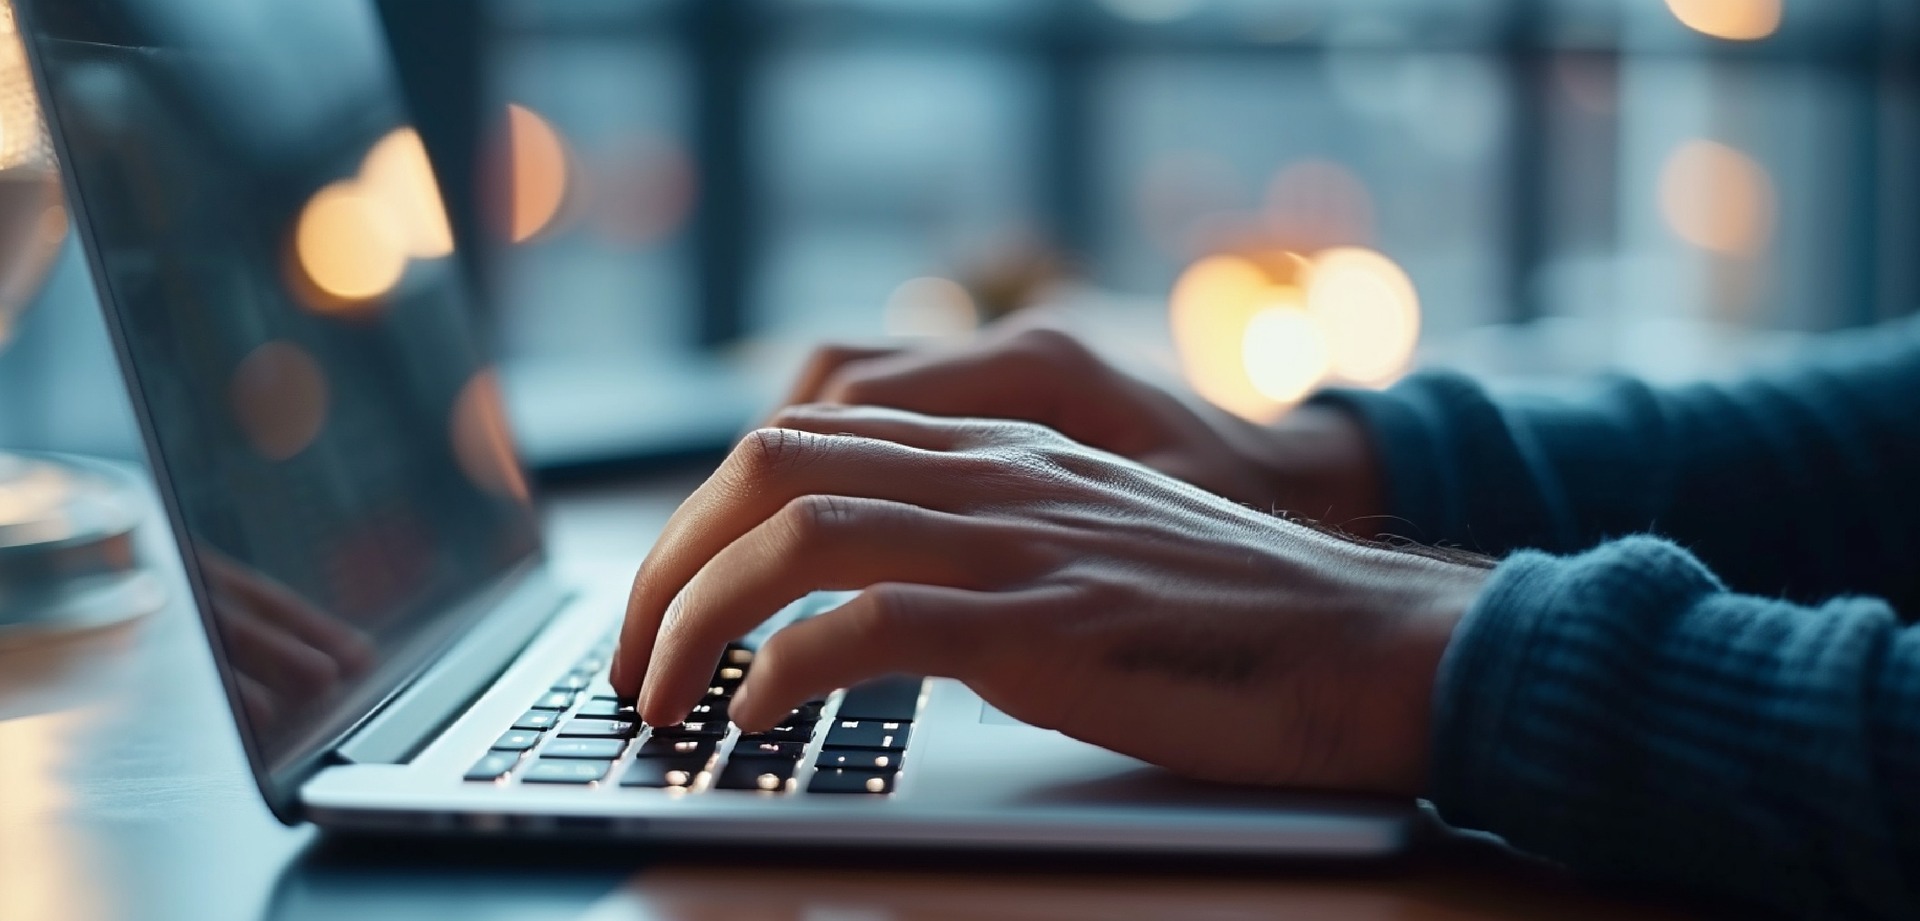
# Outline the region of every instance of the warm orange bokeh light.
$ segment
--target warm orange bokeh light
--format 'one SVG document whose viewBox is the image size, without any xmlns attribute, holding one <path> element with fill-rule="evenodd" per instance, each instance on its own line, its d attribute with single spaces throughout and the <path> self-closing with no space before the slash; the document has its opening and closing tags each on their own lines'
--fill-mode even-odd
<svg viewBox="0 0 1920 921">
<path fill-rule="evenodd" d="M 454 251 L 454 241 L 441 192 L 423 141 L 415 128 L 403 127 L 387 135 L 370 150 L 362 165 L 359 177 L 362 189 L 385 204 L 405 231 L 408 255 L 416 259 L 431 259 L 445 257 Z"/>
<path fill-rule="evenodd" d="M 1683 145 L 1670 156 L 1662 170 L 1659 193 L 1662 213 L 1673 232 L 1685 241 L 1710 251 L 1734 256 L 1751 257 L 1763 252 L 1771 240 L 1775 217 L 1774 185 L 1766 170 L 1746 154 L 1724 144 L 1697 139 Z"/>
<path fill-rule="evenodd" d="M 468 479 L 485 492 L 524 503 L 530 501 L 530 493 L 519 462 L 497 375 L 493 370 L 477 373 L 462 389 L 456 399 L 450 426 L 450 433 L 456 460 Z"/>
<path fill-rule="evenodd" d="M 507 141 L 507 177 L 510 182 L 506 231 L 515 244 L 529 240 L 549 227 L 559 213 L 567 194 L 569 165 L 566 147 L 558 132 L 538 114 L 519 104 L 508 106 Z"/>
<path fill-rule="evenodd" d="M 1783 0 L 1666 0 L 1670 11 L 1684 25 L 1706 35 L 1732 41 L 1753 41 L 1769 37 L 1778 30 L 1783 16 Z"/>
<path fill-rule="evenodd" d="M 1320 321 L 1329 341 L 1331 372 L 1342 380 L 1359 385 L 1378 386 L 1391 382 L 1405 371 L 1418 344 L 1421 314 L 1417 293 L 1408 275 L 1396 264 L 1381 253 L 1359 248 L 1339 248 L 1316 255 L 1308 289 L 1307 308 Z"/>
<path fill-rule="evenodd" d="M 1171 302 L 1172 331 L 1189 382 L 1204 399 L 1253 421 L 1271 421 L 1330 379 L 1365 386 L 1383 386 L 1405 372 L 1420 338 L 1420 309 L 1416 290 L 1405 272 L 1383 254 L 1347 246 L 1329 250 L 1308 259 L 1287 252 L 1261 259 L 1235 255 L 1212 256 L 1193 265 L 1177 283 Z"/>
<path fill-rule="evenodd" d="M 329 387 L 319 363 L 304 349 L 285 341 L 271 341 L 256 348 L 237 367 L 230 385 L 229 399 L 239 427 L 258 454 L 271 461 L 287 461 L 310 447 L 324 427 L 329 407 Z"/>
<path fill-rule="evenodd" d="M 357 182 L 337 182 L 318 191 L 299 216 L 294 247 L 301 272 L 322 297 L 315 299 L 314 307 L 325 312 L 358 312 L 368 303 L 390 292 L 404 275 L 410 256 L 406 226 L 381 197 L 371 194 Z"/>
<path fill-rule="evenodd" d="M 1249 380 L 1262 396 L 1278 406 L 1290 406 L 1305 398 L 1325 379 L 1331 368 L 1333 355 L 1325 332 L 1318 318 L 1309 312 L 1288 306 L 1266 308 L 1253 316 L 1243 334 L 1241 359 Z"/>
<path fill-rule="evenodd" d="M 1247 363 L 1242 346 L 1247 329 L 1260 311 L 1284 304 L 1303 305 L 1299 289 L 1278 285 L 1260 264 L 1246 257 L 1224 255 L 1205 258 L 1188 269 L 1176 284 L 1171 303 L 1172 332 L 1188 381 L 1198 394 L 1210 402 L 1244 418 L 1265 422 L 1277 417 L 1283 406 L 1260 392 L 1247 373 Z"/>
</svg>

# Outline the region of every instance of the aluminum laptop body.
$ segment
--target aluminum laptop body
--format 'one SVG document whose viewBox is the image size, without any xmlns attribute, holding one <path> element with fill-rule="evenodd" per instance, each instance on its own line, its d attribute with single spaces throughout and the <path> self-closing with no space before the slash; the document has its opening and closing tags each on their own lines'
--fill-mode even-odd
<svg viewBox="0 0 1920 921">
<path fill-rule="evenodd" d="M 796 775 L 753 789 L 724 789 L 713 775 L 639 787 L 635 752 L 623 751 L 597 782 L 533 783 L 528 772 L 560 738 L 558 726 L 515 729 L 540 702 L 569 701 L 548 723 L 574 721 L 602 689 L 606 639 L 622 612 L 629 569 L 568 589 L 553 578 L 492 374 L 479 349 L 434 177 L 405 111 L 377 17 L 365 0 L 18 0 L 20 25 L 65 173 L 70 200 L 195 595 L 257 782 L 278 817 L 339 829 L 459 835 L 604 837 L 641 841 L 1347 857 L 1386 854 L 1404 846 L 1416 813 L 1412 805 L 1185 783 L 1146 765 L 1003 717 L 955 681 L 924 682 L 886 783 L 843 796 L 810 792 L 826 734 L 848 723 L 844 694 L 827 699 Z M 715 742 L 714 773 L 744 745 L 731 730 Z M 498 777 L 467 778 L 486 763 L 512 765 Z"/>
</svg>

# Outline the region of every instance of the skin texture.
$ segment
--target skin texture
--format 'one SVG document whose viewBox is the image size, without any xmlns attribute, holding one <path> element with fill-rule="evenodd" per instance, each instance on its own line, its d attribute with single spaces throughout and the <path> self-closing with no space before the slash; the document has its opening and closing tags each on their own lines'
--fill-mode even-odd
<svg viewBox="0 0 1920 921">
<path fill-rule="evenodd" d="M 818 590 L 859 590 L 847 606 L 774 635 L 731 708 L 743 729 L 763 729 L 803 700 L 880 674 L 911 673 L 956 678 L 1014 717 L 1202 779 L 1413 795 L 1424 786 L 1434 674 L 1452 630 L 1486 578 L 1485 570 L 1359 544 L 1258 510 L 1289 488 L 1262 449 L 1234 443 L 1244 432 L 1214 425 L 1165 395 L 1118 375 L 1098 385 L 1140 401 L 1101 417 L 1102 394 L 1081 389 L 1096 366 L 1024 390 L 987 371 L 996 359 L 962 352 L 932 360 L 972 370 L 972 383 L 1056 424 L 956 417 L 959 396 L 943 416 L 862 406 L 796 405 L 750 436 L 676 514 L 636 578 L 612 680 L 654 725 L 677 723 L 699 699 L 725 645 L 801 595 Z M 829 354 L 798 394 L 868 400 Z M 1020 350 L 1064 337 L 1023 333 L 993 347 L 1030 363 Z M 934 366 L 924 358 L 868 354 L 894 373 Z M 1161 471 L 1183 469 L 1191 483 Z"/>
<path fill-rule="evenodd" d="M 1011 323 L 997 326 L 961 346 L 934 350 L 829 346 L 816 351 L 783 405 L 825 404 L 882 406 L 939 416 L 1021 420 L 1045 425 L 1081 444 L 1122 456 L 1241 504 L 1269 511 L 1288 511 L 1362 537 L 1377 537 L 1387 525 L 1379 470 L 1363 429 L 1342 411 L 1314 406 L 1300 407 L 1272 426 L 1255 425 L 1200 401 L 1189 402 L 1116 369 L 1069 334 L 1044 326 Z"/>
</svg>

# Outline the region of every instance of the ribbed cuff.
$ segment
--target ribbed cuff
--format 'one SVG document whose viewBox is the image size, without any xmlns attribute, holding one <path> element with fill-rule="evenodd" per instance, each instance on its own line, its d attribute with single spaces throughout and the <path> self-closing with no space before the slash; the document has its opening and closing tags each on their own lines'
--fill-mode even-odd
<svg viewBox="0 0 1920 921">
<path fill-rule="evenodd" d="M 1441 664 L 1436 686 L 1431 797 L 1445 820 L 1458 827 L 1491 831 L 1519 842 L 1551 841 L 1567 829 L 1585 824 L 1571 813 L 1609 799 L 1634 778 L 1614 775 L 1626 753 L 1611 744 L 1644 726 L 1632 709 L 1635 696 L 1626 692 L 1641 679 L 1664 625 L 1704 595 L 1725 590 L 1692 556 L 1665 540 L 1636 536 L 1569 559 L 1526 551 L 1502 563 L 1457 629 Z"/>
</svg>

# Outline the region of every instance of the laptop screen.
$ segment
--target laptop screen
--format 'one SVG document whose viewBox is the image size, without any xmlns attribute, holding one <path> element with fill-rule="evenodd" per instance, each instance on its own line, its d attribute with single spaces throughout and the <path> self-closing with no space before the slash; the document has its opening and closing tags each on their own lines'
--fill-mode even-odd
<svg viewBox="0 0 1920 921">
<path fill-rule="evenodd" d="M 464 602 L 527 566 L 539 552 L 536 526 L 493 376 L 476 346 L 446 216 L 423 147 L 409 124 L 376 13 L 362 0 L 16 0 L 91 257 L 158 472 L 194 573 L 235 712 L 262 781 L 283 783 L 472 625 L 483 606 Z"/>
</svg>

